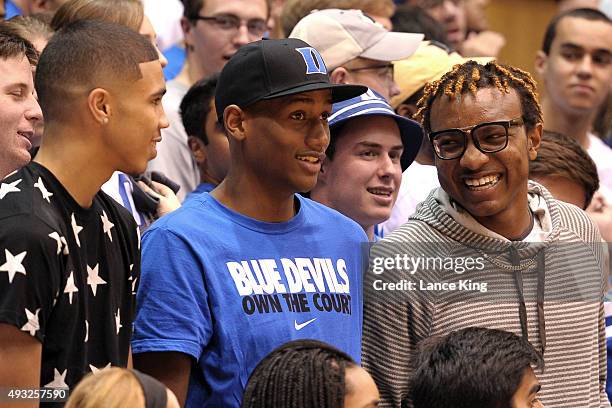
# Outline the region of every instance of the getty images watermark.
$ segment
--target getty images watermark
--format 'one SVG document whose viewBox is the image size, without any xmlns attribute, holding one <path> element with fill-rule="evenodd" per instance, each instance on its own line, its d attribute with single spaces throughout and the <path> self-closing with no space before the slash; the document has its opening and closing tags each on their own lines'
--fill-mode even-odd
<svg viewBox="0 0 612 408">
<path fill-rule="evenodd" d="M 456 277 L 470 271 L 482 271 L 485 267 L 485 257 L 452 257 L 410 256 L 406 254 L 396 254 L 388 257 L 376 256 L 370 259 L 370 271 L 376 275 L 381 275 L 384 271 L 392 270 L 410 275 L 411 279 L 401 279 L 391 282 L 387 282 L 381 279 L 372 279 L 372 288 L 376 291 L 411 291 L 448 292 L 461 291 L 486 293 L 488 289 L 488 282 L 480 282 L 469 279 L 453 279 L 437 282 L 427 281 L 413 276 L 418 271 L 438 271 L 442 273 L 450 272 Z"/>
</svg>

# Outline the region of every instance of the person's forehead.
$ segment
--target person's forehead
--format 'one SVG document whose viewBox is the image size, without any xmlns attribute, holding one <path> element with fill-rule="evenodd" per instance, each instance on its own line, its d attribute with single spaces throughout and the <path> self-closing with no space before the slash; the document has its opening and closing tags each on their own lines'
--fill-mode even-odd
<svg viewBox="0 0 612 408">
<path fill-rule="evenodd" d="M 577 17 L 564 17 L 558 23 L 555 37 L 553 41 L 553 48 L 555 45 L 558 47 L 568 43 L 574 44 L 589 49 L 604 49 L 612 52 L 612 23 L 608 23 L 603 21 L 593 21 Z"/>
<path fill-rule="evenodd" d="M 320 90 L 316 90 L 298 93 L 277 98 L 270 99 L 270 101 L 274 101 L 281 104 L 304 103 L 318 103 L 331 104 L 332 102 L 331 90 L 327 89 Z"/>
<path fill-rule="evenodd" d="M 397 123 L 392 117 L 381 115 L 363 115 L 347 120 L 337 135 L 338 138 L 337 145 L 351 148 L 360 145 L 379 145 L 388 148 L 402 147 L 401 135 Z"/>
<path fill-rule="evenodd" d="M 138 80 L 133 83 L 136 88 L 148 94 L 142 96 L 148 97 L 150 92 L 154 92 L 165 87 L 165 82 L 162 69 L 159 60 L 152 60 L 154 61 L 144 62 L 139 64 L 141 76 Z"/>
<path fill-rule="evenodd" d="M 32 67 L 25 55 L 7 58 L 7 59 L 0 58 L 0 85 L 4 86 L 16 83 L 22 83 L 20 82 L 30 83 L 32 80 Z"/>
<path fill-rule="evenodd" d="M 266 18 L 268 13 L 266 0 L 204 0 L 204 3 L 200 12 L 201 15 L 210 16 L 220 14 L 233 14 L 240 17 L 251 18 Z"/>
<path fill-rule="evenodd" d="M 470 92 L 465 93 L 458 97 L 451 99 L 445 95 L 438 96 L 432 105 L 430 117 L 430 126 L 433 131 L 445 128 L 459 128 L 471 126 L 484 122 L 513 119 L 521 115 L 521 105 L 519 95 L 515 89 L 511 88 L 509 93 L 502 92 L 496 87 L 479 88 L 475 95 Z"/>
</svg>

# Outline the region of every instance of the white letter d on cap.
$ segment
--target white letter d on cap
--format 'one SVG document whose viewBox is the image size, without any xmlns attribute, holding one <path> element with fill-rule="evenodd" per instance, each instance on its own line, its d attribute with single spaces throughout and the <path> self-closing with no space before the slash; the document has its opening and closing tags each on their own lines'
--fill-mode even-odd
<svg viewBox="0 0 612 408">
<path fill-rule="evenodd" d="M 316 49 L 312 47 L 304 47 L 295 49 L 300 53 L 304 60 L 307 68 L 306 74 L 327 74 L 327 70 L 324 62 L 322 57 Z"/>
</svg>

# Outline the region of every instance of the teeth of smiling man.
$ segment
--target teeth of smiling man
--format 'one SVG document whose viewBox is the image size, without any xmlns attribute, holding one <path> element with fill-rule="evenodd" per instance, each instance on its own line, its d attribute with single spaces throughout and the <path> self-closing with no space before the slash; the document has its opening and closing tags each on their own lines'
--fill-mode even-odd
<svg viewBox="0 0 612 408">
<path fill-rule="evenodd" d="M 308 162 L 313 163 L 317 163 L 319 162 L 319 158 L 312 156 L 297 156 L 295 157 L 299 160 Z"/>
<path fill-rule="evenodd" d="M 378 195 L 390 196 L 392 194 L 387 190 L 380 189 L 374 188 L 369 188 L 368 191 L 373 194 Z"/>
<path fill-rule="evenodd" d="M 499 176 L 498 175 L 494 175 L 492 176 L 487 176 L 476 179 L 466 179 L 464 180 L 465 184 L 471 187 L 477 187 L 481 186 L 494 184 L 499 180 Z"/>
</svg>

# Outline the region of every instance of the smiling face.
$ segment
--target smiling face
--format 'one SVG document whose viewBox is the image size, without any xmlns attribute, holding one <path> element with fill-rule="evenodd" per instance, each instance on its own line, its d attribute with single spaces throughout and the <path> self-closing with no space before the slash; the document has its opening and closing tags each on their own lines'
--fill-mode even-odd
<svg viewBox="0 0 612 408">
<path fill-rule="evenodd" d="M 141 174 L 146 168 L 147 162 L 157 156 L 156 145 L 161 139 L 161 129 L 168 127 L 168 121 L 160 101 L 165 91 L 165 83 L 159 59 L 154 61 L 139 64 L 142 75 L 140 79 L 128 85 L 123 81 L 118 82 L 111 93 L 114 104 L 114 109 L 108 124 L 108 131 L 110 135 L 108 145 L 112 157 L 116 158 L 115 169 L 130 174 Z"/>
<path fill-rule="evenodd" d="M 0 179 L 15 170 L 26 165 L 32 159 L 28 151 L 32 148 L 32 139 L 34 135 L 36 124 L 42 120 L 42 115 L 40 107 L 33 94 L 34 90 L 32 68 L 26 56 L 19 56 L 6 59 L 0 58 Z"/>
<path fill-rule="evenodd" d="M 197 21 L 183 22 L 184 33 L 186 44 L 193 49 L 190 53 L 193 57 L 194 69 L 198 71 L 196 80 L 220 71 L 232 55 L 237 51 L 239 47 L 253 41 L 261 40 L 261 36 L 257 36 L 249 32 L 244 23 L 238 30 L 226 29 L 220 27 L 212 21 Z M 233 15 L 245 21 L 252 20 L 267 20 L 267 5 L 265 0 L 206 0 L 198 16 L 209 17 L 228 15 Z"/>
<path fill-rule="evenodd" d="M 398 126 L 394 119 L 379 115 L 358 117 L 348 120 L 335 140 L 335 151 L 332 159 L 326 159 L 317 189 L 325 196 L 324 203 L 352 219 L 362 226 L 366 232 L 373 229 L 375 225 L 388 219 L 398 194 L 402 173 L 400 158 L 403 151 L 403 147 Z M 315 200 L 318 194 L 313 194 Z"/>
<path fill-rule="evenodd" d="M 441 186 L 451 197 L 460 204 L 478 221 L 485 226 L 511 223 L 524 218 L 527 211 L 527 184 L 530 160 L 536 159 L 542 125 L 538 125 L 528 132 L 524 126 L 510 127 L 507 147 L 496 153 L 483 153 L 475 147 L 470 136 L 467 142 L 467 148 L 462 157 L 451 160 L 442 160 L 436 157 L 435 162 Z M 460 100 L 450 100 L 445 96 L 438 97 L 434 102 L 431 109 L 430 123 L 432 132 L 453 128 L 463 128 L 486 122 L 511 120 L 522 116 L 520 100 L 516 91 L 512 89 L 509 94 L 502 93 L 496 88 L 478 89 L 476 96 L 470 93 L 461 95 Z"/>
<path fill-rule="evenodd" d="M 241 144 L 241 167 L 257 178 L 259 183 L 272 191 L 282 194 L 290 194 L 309 191 L 316 183 L 325 151 L 329 143 L 329 129 L 327 118 L 332 110 L 331 93 L 328 89 L 301 93 L 289 96 L 260 101 L 253 106 L 244 110 L 243 126 L 245 137 Z"/>
<path fill-rule="evenodd" d="M 576 114 L 594 113 L 606 99 L 609 92 L 612 79 L 612 24 L 602 21 L 591 21 L 586 19 L 574 17 L 564 17 L 558 23 L 555 36 L 548 55 L 540 52 L 536 61 L 536 68 L 544 82 L 548 98 L 558 108 L 564 112 Z"/>
</svg>

